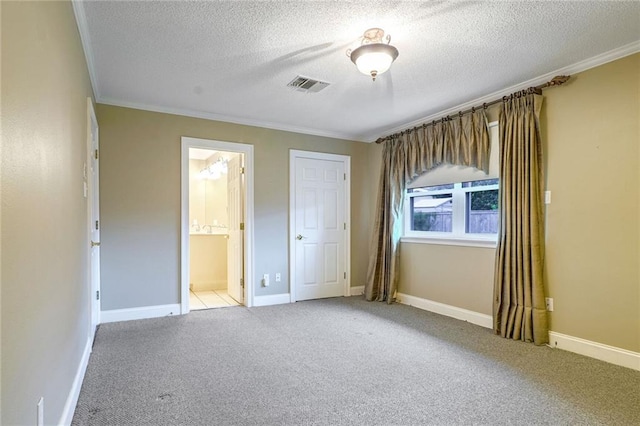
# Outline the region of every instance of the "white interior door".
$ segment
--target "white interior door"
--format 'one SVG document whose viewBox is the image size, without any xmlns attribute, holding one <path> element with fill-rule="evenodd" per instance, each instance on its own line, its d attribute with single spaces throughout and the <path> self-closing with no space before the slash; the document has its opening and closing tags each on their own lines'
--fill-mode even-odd
<svg viewBox="0 0 640 426">
<path fill-rule="evenodd" d="M 243 218 L 243 191 L 242 154 L 234 154 L 228 163 L 227 181 L 228 199 L 228 220 L 227 263 L 227 280 L 228 294 L 239 303 L 244 303 L 244 279 L 243 272 L 244 268 L 243 261 L 243 233 L 244 229 Z"/>
<path fill-rule="evenodd" d="M 346 243 L 345 186 L 346 178 L 344 162 L 314 158 L 306 158 L 296 157 L 294 161 L 295 174 L 294 191 L 294 235 L 292 235 L 295 253 L 294 282 L 295 300 L 305 300 L 341 296 L 345 295 L 347 278 L 346 269 Z"/>
<path fill-rule="evenodd" d="M 87 180 L 88 190 L 89 223 L 90 245 L 90 272 L 91 324 L 93 331 L 100 322 L 100 226 L 99 203 L 99 146 L 98 125 L 91 101 L 88 101 L 89 118 L 88 122 L 89 132 L 88 151 L 89 163 Z"/>
</svg>

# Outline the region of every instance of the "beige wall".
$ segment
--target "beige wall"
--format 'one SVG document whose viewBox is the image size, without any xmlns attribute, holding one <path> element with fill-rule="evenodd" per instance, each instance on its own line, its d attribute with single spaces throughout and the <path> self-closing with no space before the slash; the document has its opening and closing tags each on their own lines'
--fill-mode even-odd
<svg viewBox="0 0 640 426">
<path fill-rule="evenodd" d="M 36 425 L 36 405 L 40 397 L 44 397 L 44 424 L 58 424 L 89 336 L 89 304 L 87 212 L 83 189 L 83 167 L 86 157 L 87 97 L 92 95 L 83 53 L 71 5 L 67 2 L 2 2 L 2 101 L 2 147 L 1 166 L 2 198 L 1 210 L 2 318 L 2 411 L 0 423 L 7 425 Z"/>
<path fill-rule="evenodd" d="M 250 144 L 254 145 L 254 191 L 256 296 L 288 293 L 288 249 L 289 149 L 297 149 L 350 155 L 352 164 L 352 223 L 351 238 L 353 251 L 351 261 L 352 285 L 363 285 L 365 277 L 369 236 L 370 192 L 366 188 L 371 177 L 369 167 L 369 144 L 306 135 L 98 104 L 97 113 L 100 124 L 101 150 L 102 288 L 104 310 L 179 303 L 180 219 L 180 145 L 182 136 Z M 266 272 L 272 274 L 282 273 L 282 283 L 272 282 L 269 287 L 261 287 L 259 277 Z"/>
<path fill-rule="evenodd" d="M 547 91 L 543 113 L 543 137 L 547 144 L 547 188 L 552 191 L 552 203 L 547 207 L 546 268 L 550 296 L 554 298 L 555 310 L 550 316 L 553 331 L 640 352 L 640 276 L 639 272 L 640 174 L 639 150 L 640 142 L 640 53 L 577 75 L 566 87 Z"/>
<path fill-rule="evenodd" d="M 401 243 L 400 279 L 399 292 L 410 295 L 466 309 L 491 316 L 495 248 L 485 248 L 453 246 L 413 243 Z"/>
<path fill-rule="evenodd" d="M 633 351 L 640 352 L 640 234 L 639 223 L 640 163 L 639 159 L 640 131 L 640 53 L 575 75 L 567 86 L 546 90 L 541 120 L 546 150 L 546 168 L 547 188 L 552 191 L 552 203 L 546 207 L 546 273 L 549 296 L 554 298 L 555 310 L 549 314 L 551 330 L 561 333 Z M 454 247 L 401 243 L 402 252 L 400 291 L 416 296 L 487 314 L 491 314 L 494 249 Z M 491 121 L 497 117 L 494 109 L 490 114 Z"/>
</svg>

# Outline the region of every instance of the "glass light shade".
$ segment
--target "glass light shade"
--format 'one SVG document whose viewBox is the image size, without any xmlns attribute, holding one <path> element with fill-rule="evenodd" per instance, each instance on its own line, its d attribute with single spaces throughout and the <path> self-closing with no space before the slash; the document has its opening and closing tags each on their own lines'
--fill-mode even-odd
<svg viewBox="0 0 640 426">
<path fill-rule="evenodd" d="M 359 57 L 356 63 L 358 70 L 364 74 L 369 75 L 375 70 L 377 74 L 381 74 L 389 69 L 392 63 L 392 58 L 386 53 L 380 52 L 375 53 L 368 53 Z"/>
<path fill-rule="evenodd" d="M 371 44 L 363 45 L 351 52 L 351 59 L 355 64 L 360 72 L 367 75 L 371 75 L 375 79 L 376 76 L 385 72 L 389 69 L 392 63 L 398 57 L 398 50 L 394 47 L 390 45 L 379 43 L 375 43 Z"/>
</svg>

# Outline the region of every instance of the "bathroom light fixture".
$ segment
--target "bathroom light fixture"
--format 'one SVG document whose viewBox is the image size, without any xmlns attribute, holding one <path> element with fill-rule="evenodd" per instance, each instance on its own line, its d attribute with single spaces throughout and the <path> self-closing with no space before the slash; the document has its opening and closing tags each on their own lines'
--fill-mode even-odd
<svg viewBox="0 0 640 426">
<path fill-rule="evenodd" d="M 217 160 L 201 170 L 198 176 L 202 179 L 206 179 L 215 180 L 220 178 L 222 174 L 227 174 L 228 170 L 228 160 L 220 156 Z"/>
<path fill-rule="evenodd" d="M 390 44 L 390 35 L 384 36 L 384 30 L 377 28 L 372 28 L 365 31 L 361 41 L 361 45 L 354 50 L 348 49 L 345 53 L 363 74 L 370 75 L 375 82 L 377 76 L 387 71 L 399 54 L 398 50 Z"/>
</svg>

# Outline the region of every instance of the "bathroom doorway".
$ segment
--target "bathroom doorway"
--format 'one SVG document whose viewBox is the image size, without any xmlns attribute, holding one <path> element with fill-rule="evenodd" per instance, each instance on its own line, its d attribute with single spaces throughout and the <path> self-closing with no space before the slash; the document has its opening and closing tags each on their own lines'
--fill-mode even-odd
<svg viewBox="0 0 640 426">
<path fill-rule="evenodd" d="M 188 138 L 183 138 L 182 165 L 182 279 L 181 304 L 183 314 L 192 310 L 216 308 L 251 304 L 248 275 L 251 255 L 250 238 L 251 227 L 249 211 L 251 206 L 249 168 L 252 147 L 248 145 Z"/>
</svg>

